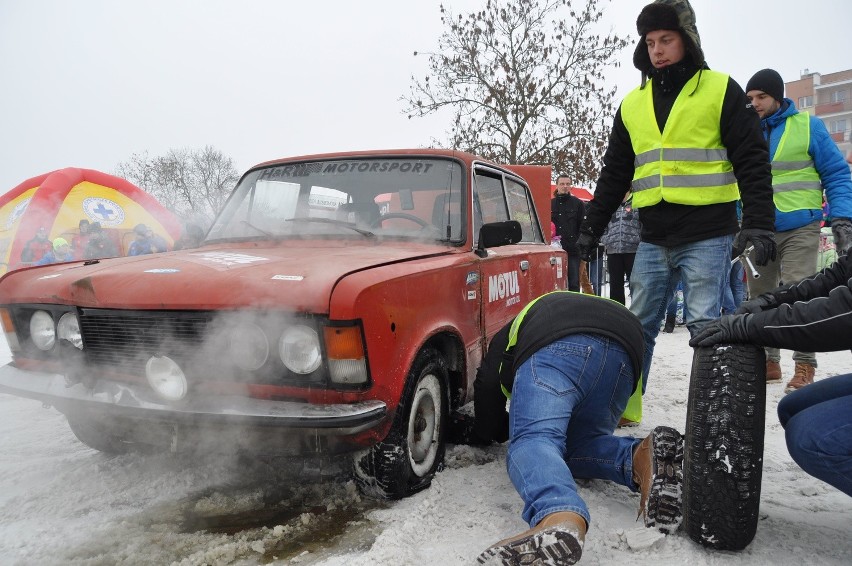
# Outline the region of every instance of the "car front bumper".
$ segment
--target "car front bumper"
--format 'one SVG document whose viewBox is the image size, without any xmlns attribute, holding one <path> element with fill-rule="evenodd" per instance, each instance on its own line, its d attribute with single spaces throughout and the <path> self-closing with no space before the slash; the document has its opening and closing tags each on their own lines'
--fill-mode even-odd
<svg viewBox="0 0 852 566">
<path fill-rule="evenodd" d="M 146 420 L 182 426 L 200 427 L 209 426 L 218 428 L 224 426 L 290 430 L 295 433 L 326 436 L 343 436 L 354 435 L 382 425 L 388 415 L 385 402 L 374 400 L 343 404 L 313 404 L 305 402 L 271 400 L 232 395 L 211 395 L 199 396 L 172 403 L 161 400 L 147 386 L 99 379 L 90 388 L 81 383 L 69 384 L 63 375 L 19 369 L 11 364 L 0 367 L 0 392 L 41 401 L 68 415 L 87 415 L 100 419 Z"/>
</svg>

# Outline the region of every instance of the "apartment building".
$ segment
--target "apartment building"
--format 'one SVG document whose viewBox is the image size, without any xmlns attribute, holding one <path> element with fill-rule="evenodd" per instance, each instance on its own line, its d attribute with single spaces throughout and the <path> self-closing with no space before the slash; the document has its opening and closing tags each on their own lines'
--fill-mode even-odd
<svg viewBox="0 0 852 566">
<path fill-rule="evenodd" d="M 799 109 L 810 113 L 822 119 L 831 135 L 841 151 L 845 156 L 852 148 L 852 69 L 823 75 L 817 72 L 810 72 L 806 69 L 799 80 L 785 83 L 785 95 L 794 101 Z"/>
</svg>

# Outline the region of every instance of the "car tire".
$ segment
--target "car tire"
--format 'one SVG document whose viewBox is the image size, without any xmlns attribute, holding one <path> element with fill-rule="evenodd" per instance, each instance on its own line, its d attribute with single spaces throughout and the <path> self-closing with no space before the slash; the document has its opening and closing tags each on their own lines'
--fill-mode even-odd
<svg viewBox="0 0 852 566">
<path fill-rule="evenodd" d="M 429 486 L 434 475 L 443 465 L 449 409 L 448 386 L 448 374 L 445 361 L 434 349 L 426 349 L 417 356 L 408 375 L 405 388 L 390 431 L 385 439 L 367 450 L 356 454 L 354 465 L 355 479 L 362 493 L 368 496 L 381 499 L 400 499 L 421 491 Z"/>
<path fill-rule="evenodd" d="M 114 455 L 125 454 L 134 451 L 134 444 L 121 440 L 118 436 L 105 432 L 84 418 L 83 417 L 66 415 L 71 430 L 79 441 L 91 448 L 104 453 Z"/>
<path fill-rule="evenodd" d="M 756 534 L 761 486 L 765 427 L 765 356 L 762 348 L 743 344 L 721 344 L 695 350 L 689 387 L 684 465 L 684 491 L 683 504 L 684 528 L 692 539 L 703 546 L 719 550 L 741 550 L 751 542 Z"/>
</svg>

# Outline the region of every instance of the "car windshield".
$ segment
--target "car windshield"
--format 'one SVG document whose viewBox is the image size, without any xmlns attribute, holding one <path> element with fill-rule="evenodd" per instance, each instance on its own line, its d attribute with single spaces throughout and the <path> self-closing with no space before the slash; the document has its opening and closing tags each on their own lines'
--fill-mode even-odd
<svg viewBox="0 0 852 566">
<path fill-rule="evenodd" d="M 243 178 L 209 232 L 207 240 L 303 237 L 352 237 L 356 238 L 395 237 L 461 242 L 465 236 L 466 200 L 462 195 L 464 184 L 462 164 L 449 159 L 404 157 L 329 160 L 283 164 L 253 171 Z"/>
</svg>

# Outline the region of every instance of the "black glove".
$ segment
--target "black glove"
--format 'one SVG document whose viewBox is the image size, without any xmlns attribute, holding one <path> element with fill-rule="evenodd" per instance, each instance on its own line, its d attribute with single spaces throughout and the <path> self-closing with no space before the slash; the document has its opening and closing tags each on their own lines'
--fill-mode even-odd
<svg viewBox="0 0 852 566">
<path fill-rule="evenodd" d="M 734 312 L 735 315 L 748 314 L 756 313 L 775 308 L 780 304 L 777 299 L 772 293 L 764 293 L 753 299 L 743 302 Z"/>
<path fill-rule="evenodd" d="M 584 261 L 591 262 L 594 258 L 598 243 L 598 238 L 588 232 L 581 232 L 576 242 L 579 257 Z"/>
<path fill-rule="evenodd" d="M 734 240 L 732 253 L 734 258 L 740 255 L 748 247 L 749 243 L 754 246 L 755 258 L 755 264 L 759 266 L 764 266 L 770 261 L 775 261 L 776 257 L 776 247 L 774 231 L 750 228 L 748 229 L 742 229 L 736 236 Z"/>
<path fill-rule="evenodd" d="M 749 342 L 748 328 L 750 321 L 752 315 L 748 314 L 742 315 L 725 315 L 711 322 L 707 325 L 694 337 L 689 341 L 689 345 L 693 347 L 706 347 L 721 343 L 744 342 Z"/>
<path fill-rule="evenodd" d="M 852 222 L 850 219 L 842 218 L 837 218 L 832 220 L 831 225 L 831 229 L 834 239 L 835 247 L 838 255 L 846 255 L 852 243 Z"/>
</svg>

